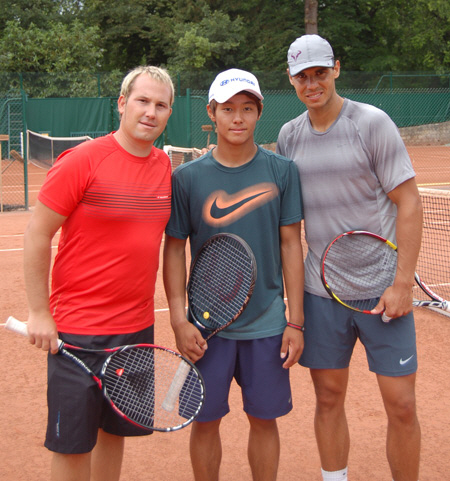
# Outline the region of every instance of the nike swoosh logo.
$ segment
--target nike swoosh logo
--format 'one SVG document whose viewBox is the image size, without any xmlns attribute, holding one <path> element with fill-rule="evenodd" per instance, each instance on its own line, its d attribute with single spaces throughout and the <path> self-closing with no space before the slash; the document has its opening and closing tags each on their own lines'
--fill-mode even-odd
<svg viewBox="0 0 450 481">
<path fill-rule="evenodd" d="M 249 187 L 233 194 L 229 194 L 223 190 L 218 190 L 211 193 L 205 201 L 203 205 L 202 214 L 204 220 L 208 225 L 216 227 L 221 227 L 229 225 L 244 217 L 244 216 L 253 211 L 277 197 L 279 193 L 278 187 L 274 183 L 264 182 Z"/>
<path fill-rule="evenodd" d="M 408 363 L 414 356 L 413 354 L 412 356 L 411 356 L 408 358 L 404 360 L 401 358 L 399 362 L 401 364 L 399 365 L 404 365 Z"/>
<path fill-rule="evenodd" d="M 214 201 L 210 209 L 211 216 L 216 219 L 219 219 L 230 214 L 242 206 L 254 199 L 258 197 L 267 193 L 267 192 L 261 192 L 244 199 L 240 201 L 223 208 L 217 206 L 217 197 Z"/>
</svg>

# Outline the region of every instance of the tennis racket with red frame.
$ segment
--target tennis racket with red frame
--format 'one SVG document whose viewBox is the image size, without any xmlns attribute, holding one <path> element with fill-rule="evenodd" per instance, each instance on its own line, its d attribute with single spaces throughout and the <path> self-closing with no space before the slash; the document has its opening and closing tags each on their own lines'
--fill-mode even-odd
<svg viewBox="0 0 450 481">
<path fill-rule="evenodd" d="M 193 364 L 178 353 L 166 348 L 149 344 L 126 345 L 102 350 L 88 349 L 71 345 L 58 339 L 59 354 L 64 355 L 92 377 L 115 412 L 130 423 L 151 431 L 169 432 L 178 430 L 190 424 L 200 411 L 204 401 L 204 384 L 201 374 Z M 163 408 L 163 403 L 181 361 L 187 374 L 174 402 L 174 407 L 169 411 Z M 100 374 L 94 373 L 88 365 L 76 356 L 73 352 L 103 353 L 109 354 L 102 367 Z M 27 336 L 27 325 L 10 316 L 5 325 L 6 329 Z"/>
<path fill-rule="evenodd" d="M 340 234 L 328 244 L 323 253 L 321 260 L 321 280 L 330 297 L 344 306 L 358 312 L 370 314 L 372 309 L 377 305 L 382 294 L 393 283 L 397 266 L 397 247 L 390 241 L 376 234 L 366 231 L 354 230 Z M 429 296 L 430 300 L 413 300 L 413 307 L 433 307 L 450 312 L 450 303 L 439 296 L 429 287 L 422 280 L 416 272 L 415 280 L 419 287 Z M 390 318 L 383 313 L 383 319 L 386 323 Z"/>
<path fill-rule="evenodd" d="M 228 233 L 219 233 L 208 239 L 197 253 L 191 266 L 187 288 L 189 316 L 190 321 L 201 330 L 207 340 L 233 323 L 241 314 L 248 304 L 253 292 L 257 275 L 256 261 L 252 250 L 244 240 L 236 235 Z M 169 392 L 164 404 L 169 410 L 177 396 L 187 374 L 185 368 L 180 364 L 180 369 L 173 381 L 172 388 Z"/>
</svg>

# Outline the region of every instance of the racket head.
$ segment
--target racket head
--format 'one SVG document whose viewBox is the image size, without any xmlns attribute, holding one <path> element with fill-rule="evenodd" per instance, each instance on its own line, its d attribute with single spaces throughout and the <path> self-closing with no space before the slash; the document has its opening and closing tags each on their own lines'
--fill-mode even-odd
<svg viewBox="0 0 450 481">
<path fill-rule="evenodd" d="M 209 337 L 224 329 L 237 319 L 247 306 L 254 290 L 257 274 L 256 260 L 250 247 L 243 239 L 236 235 L 228 233 L 219 233 L 208 239 L 203 245 L 195 257 L 191 267 L 187 290 L 190 319 L 194 324 L 210 333 Z"/>
<path fill-rule="evenodd" d="M 387 288 L 392 285 L 395 276 L 397 263 L 397 248 L 392 242 L 376 234 L 361 230 L 354 230 L 340 234 L 328 244 L 323 253 L 320 266 L 321 280 L 330 297 L 346 307 L 358 312 L 369 313 L 378 303 L 380 297 Z"/>
<path fill-rule="evenodd" d="M 415 280 L 418 288 L 420 288 L 422 293 L 428 297 L 423 301 L 423 297 L 417 295 L 417 288 L 413 288 L 413 295 L 414 299 L 413 304 L 416 307 L 429 307 L 437 309 L 441 309 L 447 312 L 450 312 L 450 302 L 445 299 L 437 294 L 433 289 L 433 288 L 426 284 L 419 275 L 415 272 Z"/>
<path fill-rule="evenodd" d="M 416 274 L 415 272 L 415 279 L 416 283 L 423 293 L 434 301 L 440 302 L 442 303 L 447 302 L 444 298 L 439 295 L 433 290 L 432 286 L 427 285 L 422 279 L 417 272 Z M 419 296 L 418 297 L 417 292 L 415 289 L 414 293 L 414 297 L 416 300 Z"/>
<path fill-rule="evenodd" d="M 163 347 L 147 344 L 124 346 L 110 356 L 104 364 L 100 375 L 103 387 L 103 394 L 117 413 L 132 423 L 148 430 L 166 432 L 174 431 L 184 428 L 194 420 L 203 406 L 205 394 L 205 388 L 203 378 L 195 365 L 176 352 Z M 189 366 L 189 371 L 177 398 L 174 409 L 168 411 L 162 405 L 181 361 Z"/>
</svg>

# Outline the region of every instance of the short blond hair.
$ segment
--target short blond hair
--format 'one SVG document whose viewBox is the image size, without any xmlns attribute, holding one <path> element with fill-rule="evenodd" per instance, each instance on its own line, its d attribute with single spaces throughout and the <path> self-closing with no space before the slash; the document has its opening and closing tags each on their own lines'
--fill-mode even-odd
<svg viewBox="0 0 450 481">
<path fill-rule="evenodd" d="M 130 71 L 125 77 L 122 82 L 120 94 L 122 96 L 127 100 L 133 88 L 134 83 L 137 77 L 142 74 L 145 74 L 157 81 L 162 83 L 166 85 L 170 88 L 171 93 L 170 104 L 172 106 L 174 99 L 174 86 L 171 78 L 168 72 L 164 69 L 159 67 L 151 66 L 139 66 Z"/>
</svg>

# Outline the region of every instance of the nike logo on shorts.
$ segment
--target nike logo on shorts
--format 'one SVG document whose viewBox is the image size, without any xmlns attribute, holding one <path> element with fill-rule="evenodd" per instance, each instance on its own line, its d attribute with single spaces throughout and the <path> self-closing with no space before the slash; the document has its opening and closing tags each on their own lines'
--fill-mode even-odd
<svg viewBox="0 0 450 481">
<path fill-rule="evenodd" d="M 408 358 L 404 360 L 403 359 L 403 358 L 400 359 L 399 364 L 403 366 L 404 365 L 408 363 L 414 356 L 415 355 L 413 355 Z"/>
</svg>

